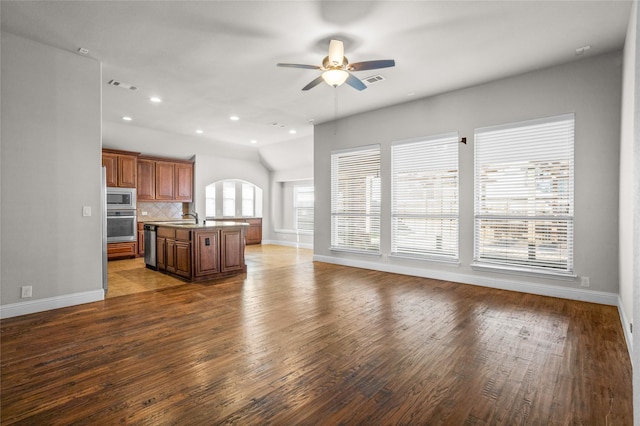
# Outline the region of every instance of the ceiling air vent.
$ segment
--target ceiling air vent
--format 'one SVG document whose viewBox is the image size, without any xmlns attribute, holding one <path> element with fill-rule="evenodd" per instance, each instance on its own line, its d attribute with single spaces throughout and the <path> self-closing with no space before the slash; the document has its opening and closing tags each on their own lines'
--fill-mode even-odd
<svg viewBox="0 0 640 426">
<path fill-rule="evenodd" d="M 131 90 L 133 91 L 137 90 L 137 87 L 130 84 L 118 81 L 112 79 L 112 80 L 109 81 L 108 84 L 113 86 Z"/>
<path fill-rule="evenodd" d="M 375 75 L 363 79 L 362 81 L 366 83 L 364 84 L 370 85 L 377 82 L 385 80 L 385 78 L 381 75 Z"/>
</svg>

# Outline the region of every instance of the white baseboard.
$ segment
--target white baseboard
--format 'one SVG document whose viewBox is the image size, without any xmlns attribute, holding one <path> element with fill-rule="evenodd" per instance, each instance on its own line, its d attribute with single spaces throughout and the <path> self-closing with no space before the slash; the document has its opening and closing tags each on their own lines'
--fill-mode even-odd
<svg viewBox="0 0 640 426">
<path fill-rule="evenodd" d="M 50 310 L 87 303 L 104 300 L 105 296 L 104 289 L 96 290 L 57 296 L 49 298 L 31 300 L 10 304 L 0 306 L 0 319 L 8 318 L 23 315 Z"/>
<path fill-rule="evenodd" d="M 322 262 L 373 270 L 442 280 L 506 290 L 561 298 L 615 306 L 619 306 L 619 294 L 613 293 L 556 286 L 500 278 L 486 277 L 443 271 L 426 270 L 419 268 L 390 264 L 386 264 L 320 255 L 314 255 L 312 260 Z"/>
<path fill-rule="evenodd" d="M 313 249 L 313 244 L 311 243 L 300 243 L 288 241 L 276 240 L 263 240 L 262 243 L 263 244 L 279 245 L 284 246 L 297 248 L 312 249 Z"/>
</svg>

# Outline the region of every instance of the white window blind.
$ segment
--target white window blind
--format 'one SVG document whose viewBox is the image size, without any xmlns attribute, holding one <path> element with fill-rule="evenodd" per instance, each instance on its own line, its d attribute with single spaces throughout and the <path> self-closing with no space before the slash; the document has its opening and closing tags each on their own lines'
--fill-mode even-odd
<svg viewBox="0 0 640 426">
<path fill-rule="evenodd" d="M 571 275 L 573 267 L 574 164 L 574 113 L 537 120 L 479 129 L 475 133 L 475 236 L 474 259 L 477 265 L 504 267 L 510 269 Z"/>
<path fill-rule="evenodd" d="M 295 186 L 294 191 L 295 229 L 301 231 L 313 232 L 314 228 L 314 186 Z"/>
<path fill-rule="evenodd" d="M 391 146 L 392 180 L 392 226 L 391 255 L 410 256 L 429 257 L 437 260 L 458 261 L 458 137 L 457 132 L 421 140 L 395 144 Z"/>
<path fill-rule="evenodd" d="M 223 216 L 228 217 L 234 217 L 236 213 L 235 212 L 235 208 L 236 186 L 235 181 L 223 181 Z"/>
<path fill-rule="evenodd" d="M 254 185 L 249 183 L 242 183 L 242 217 L 250 217 L 254 216 Z"/>
<path fill-rule="evenodd" d="M 215 191 L 215 183 L 208 185 L 205 188 L 206 203 L 205 210 L 206 217 L 215 217 Z"/>
<path fill-rule="evenodd" d="M 355 150 L 331 153 L 331 249 L 376 253 L 379 253 L 380 243 L 380 149 L 378 145 L 374 147 L 365 147 Z"/>
</svg>

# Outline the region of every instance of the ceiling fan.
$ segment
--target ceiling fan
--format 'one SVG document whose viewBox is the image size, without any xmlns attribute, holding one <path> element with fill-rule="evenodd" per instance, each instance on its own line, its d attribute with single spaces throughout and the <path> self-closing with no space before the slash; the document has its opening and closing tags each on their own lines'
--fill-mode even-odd
<svg viewBox="0 0 640 426">
<path fill-rule="evenodd" d="M 305 86 L 302 90 L 305 91 L 315 87 L 323 81 L 332 86 L 336 87 L 345 83 L 358 90 L 362 90 L 366 89 L 366 85 L 359 79 L 349 72 L 360 71 L 377 69 L 391 67 L 395 66 L 395 61 L 391 59 L 359 62 L 350 64 L 344 54 L 344 49 L 343 42 L 339 40 L 330 40 L 328 56 L 323 59 L 321 66 L 315 65 L 296 64 L 286 63 L 278 63 L 277 66 L 282 67 L 286 67 L 308 69 L 315 69 L 323 71 L 321 75 Z"/>
</svg>

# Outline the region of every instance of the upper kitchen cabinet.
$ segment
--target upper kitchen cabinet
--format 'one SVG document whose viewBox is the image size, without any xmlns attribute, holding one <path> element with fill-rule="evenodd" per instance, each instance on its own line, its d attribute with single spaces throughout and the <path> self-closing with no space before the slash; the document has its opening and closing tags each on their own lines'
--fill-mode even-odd
<svg viewBox="0 0 640 426">
<path fill-rule="evenodd" d="M 155 201 L 155 161 L 141 158 L 139 158 L 137 165 L 137 199 L 141 201 Z"/>
<path fill-rule="evenodd" d="M 145 157 L 141 157 L 138 162 L 138 200 L 145 201 L 186 202 L 191 202 L 193 198 L 193 163 L 189 161 Z"/>
<path fill-rule="evenodd" d="M 193 163 L 175 163 L 174 174 L 175 181 L 174 192 L 174 196 L 177 201 L 187 202 L 191 202 L 193 197 L 192 195 L 193 189 Z"/>
<path fill-rule="evenodd" d="M 136 188 L 137 184 L 137 160 L 139 153 L 104 149 L 102 152 L 102 164 L 106 169 L 106 184 L 110 187 L 123 187 Z"/>
<path fill-rule="evenodd" d="M 156 188 L 155 190 L 156 194 L 155 199 L 159 201 L 174 201 L 175 171 L 174 172 L 175 165 L 173 162 L 157 161 L 155 165 L 155 184 Z"/>
</svg>

